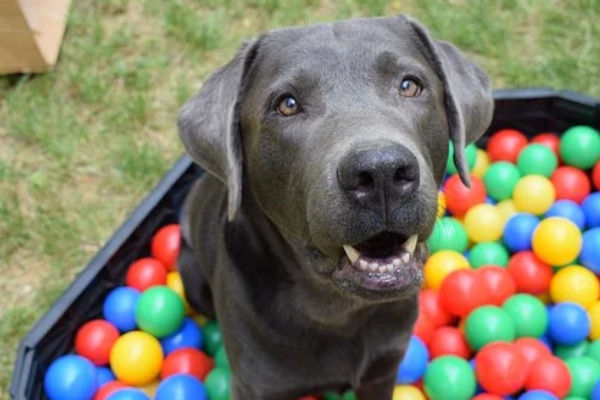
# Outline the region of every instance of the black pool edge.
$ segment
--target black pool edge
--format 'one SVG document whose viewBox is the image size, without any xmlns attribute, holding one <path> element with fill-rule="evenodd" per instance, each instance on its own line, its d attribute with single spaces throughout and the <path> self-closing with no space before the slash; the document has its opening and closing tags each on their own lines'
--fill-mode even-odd
<svg viewBox="0 0 600 400">
<path fill-rule="evenodd" d="M 10 395 L 12 399 L 27 400 L 24 387 L 28 383 L 27 378 L 32 365 L 35 347 L 70 306 L 74 299 L 80 296 L 96 276 L 137 227 L 169 191 L 175 182 L 192 166 L 193 162 L 186 154 L 178 159 L 174 165 L 135 209 L 131 213 L 103 247 L 96 254 L 61 296 L 49 307 L 47 311 L 34 325 L 19 345 L 10 388 Z M 570 91 L 560 91 L 543 87 L 536 88 L 504 89 L 492 91 L 496 102 L 506 100 L 553 99 L 588 107 L 589 119 L 600 126 L 600 100 L 593 97 Z"/>
</svg>

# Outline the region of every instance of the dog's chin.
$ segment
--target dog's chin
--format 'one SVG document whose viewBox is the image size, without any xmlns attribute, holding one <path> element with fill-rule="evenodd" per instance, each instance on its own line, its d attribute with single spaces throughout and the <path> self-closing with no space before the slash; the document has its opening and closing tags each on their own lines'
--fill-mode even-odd
<svg viewBox="0 0 600 400">
<path fill-rule="evenodd" d="M 426 245 L 419 240 L 417 235 L 406 236 L 388 233 L 382 233 L 354 246 L 344 245 L 336 268 L 330 276 L 334 283 L 344 292 L 352 296 L 357 296 L 368 301 L 384 302 L 404 299 L 416 295 L 423 283 L 423 265 L 428 253 Z"/>
</svg>

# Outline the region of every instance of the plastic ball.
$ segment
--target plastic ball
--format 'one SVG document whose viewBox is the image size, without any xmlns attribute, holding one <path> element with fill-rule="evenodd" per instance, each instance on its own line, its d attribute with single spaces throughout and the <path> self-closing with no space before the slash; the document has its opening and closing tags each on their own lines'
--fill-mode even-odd
<svg viewBox="0 0 600 400">
<path fill-rule="evenodd" d="M 559 146 L 560 142 L 560 137 L 553 133 L 542 133 L 535 136 L 531 141 L 531 143 L 537 143 L 543 145 L 552 150 L 558 159 L 560 156 Z"/>
<path fill-rule="evenodd" d="M 508 199 L 498 202 L 496 205 L 496 207 L 503 217 L 505 222 L 513 215 L 517 212 L 516 208 L 512 199 Z"/>
<path fill-rule="evenodd" d="M 586 196 L 591 192 L 591 185 L 589 179 L 585 173 L 577 168 L 566 166 L 558 167 L 550 179 L 554 187 L 557 199 L 562 199 L 571 200 L 577 203 L 581 203 Z"/>
<path fill-rule="evenodd" d="M 596 190 L 600 190 L 600 161 L 598 162 L 597 162 L 592 171 L 592 181 Z"/>
<path fill-rule="evenodd" d="M 203 384 L 196 378 L 190 375 L 182 374 L 176 374 L 168 377 L 160 383 L 156 391 L 155 400 L 186 400 L 190 399 L 199 400 L 206 400 L 208 397 L 207 392 Z"/>
<path fill-rule="evenodd" d="M 555 202 L 545 215 L 545 217 L 563 217 L 568 219 L 575 223 L 579 229 L 583 229 L 585 225 L 585 216 L 581 208 L 578 204 L 571 200 L 560 200 Z"/>
<path fill-rule="evenodd" d="M 554 152 L 550 149 L 542 144 L 532 143 L 522 149 L 518 157 L 517 165 L 522 175 L 526 175 L 535 174 L 550 177 L 555 170 L 558 164 L 558 160 Z"/>
<path fill-rule="evenodd" d="M 440 250 L 453 250 L 461 253 L 467 250 L 468 244 L 468 237 L 465 229 L 461 223 L 457 219 L 450 217 L 444 217 L 437 220 L 434 226 L 434 229 L 427 242 L 431 254 Z"/>
<path fill-rule="evenodd" d="M 505 200 L 511 198 L 515 186 L 521 177 L 521 173 L 515 165 L 509 162 L 503 161 L 493 163 L 489 166 L 483 179 L 487 194 L 495 200 Z"/>
<path fill-rule="evenodd" d="M 458 357 L 449 355 L 437 358 L 430 363 L 425 373 L 424 380 L 424 386 L 427 396 L 432 400 L 468 400 L 474 395 L 476 387 L 476 383 L 473 371 L 471 367 L 467 361 Z"/>
<path fill-rule="evenodd" d="M 600 192 L 595 192 L 586 197 L 583 201 L 581 206 L 585 216 L 586 224 L 589 228 L 597 227 L 600 226 Z"/>
<path fill-rule="evenodd" d="M 588 336 L 590 329 L 590 319 L 585 309 L 578 304 L 569 302 L 562 302 L 555 305 L 549 310 L 549 327 L 548 331 L 549 335 L 554 342 L 565 345 L 573 345 L 583 340 Z"/>
<path fill-rule="evenodd" d="M 108 294 L 103 304 L 103 317 L 107 320 L 122 332 L 126 332 L 136 329 L 135 310 L 140 294 L 140 292 L 132 288 L 126 287 L 117 287 Z"/>
<path fill-rule="evenodd" d="M 539 223 L 533 234 L 532 245 L 535 255 L 543 261 L 552 265 L 564 265 L 573 261 L 580 252 L 582 244 L 582 238 L 581 233 L 575 224 L 566 218 L 558 217 L 551 217 L 543 220 Z"/>
<path fill-rule="evenodd" d="M 539 219 L 535 215 L 527 213 L 517 213 L 510 218 L 505 224 L 503 232 L 503 240 L 506 245 L 512 252 L 516 252 L 531 249 L 531 241 L 533 233 L 539 223 Z"/>
<path fill-rule="evenodd" d="M 222 346 L 222 337 L 219 326 L 216 321 L 210 321 L 203 326 L 204 350 L 211 356 L 215 354 L 218 349 Z"/>
<path fill-rule="evenodd" d="M 178 271 L 172 271 L 167 274 L 166 282 L 166 286 L 168 287 L 180 296 L 184 304 L 184 307 L 186 311 L 186 314 L 191 314 L 192 310 L 186 298 L 184 286 L 180 275 Z"/>
<path fill-rule="evenodd" d="M 600 301 L 596 300 L 592 305 L 588 307 L 588 314 L 590 318 L 590 329 L 589 338 L 594 341 L 600 339 Z"/>
<path fill-rule="evenodd" d="M 477 148 L 475 144 L 469 144 L 464 150 L 465 156 L 469 170 L 473 169 L 475 165 L 477 156 Z M 447 174 L 454 174 L 458 172 L 454 163 L 454 147 L 452 142 L 449 142 L 449 152 L 447 160 L 446 169 Z"/>
<path fill-rule="evenodd" d="M 398 385 L 394 387 L 392 400 L 426 400 L 424 394 L 417 388 L 411 385 Z"/>
<path fill-rule="evenodd" d="M 510 316 L 514 323 L 516 337 L 539 337 L 544 334 L 548 325 L 548 316 L 544 304 L 537 298 L 529 294 L 521 294 L 514 295 L 505 301 L 502 307 Z"/>
<path fill-rule="evenodd" d="M 514 393 L 523 387 L 526 378 L 527 366 L 521 352 L 513 343 L 497 342 L 484 346 L 478 353 L 475 359 L 475 371 L 478 382 L 485 390 L 491 393 L 501 395 L 506 395 Z"/>
<path fill-rule="evenodd" d="M 413 328 L 413 334 L 419 337 L 424 343 L 429 344 L 434 334 L 436 328 L 434 324 L 428 316 L 424 313 L 419 313 L 417 319 Z"/>
<path fill-rule="evenodd" d="M 488 393 L 481 393 L 472 398 L 472 400 L 505 400 L 506 398 L 502 396 L 497 395 Z"/>
<path fill-rule="evenodd" d="M 486 294 L 486 299 L 485 304 L 492 305 L 501 306 L 507 298 L 516 293 L 516 286 L 514 281 L 506 269 L 492 265 L 483 267 L 477 270 L 477 273 L 480 277 L 483 289 Z"/>
<path fill-rule="evenodd" d="M 519 396 L 518 400 L 559 400 L 559 398 L 554 395 L 553 394 L 543 390 L 532 390 L 524 393 L 520 396 Z"/>
<path fill-rule="evenodd" d="M 192 348 L 181 348 L 174 351 L 166 357 L 162 365 L 161 374 L 161 378 L 164 379 L 172 375 L 181 374 L 188 374 L 202 381 L 214 366 L 214 362 L 200 350 Z"/>
<path fill-rule="evenodd" d="M 484 150 L 478 149 L 477 148 L 475 165 L 472 167 L 471 173 L 481 179 L 483 178 L 490 164 L 489 158 Z"/>
<path fill-rule="evenodd" d="M 396 377 L 396 383 L 402 384 L 413 383 L 422 378 L 422 377 L 425 372 L 429 359 L 429 352 L 424 342 L 417 336 L 413 335 L 410 340 L 407 349 L 398 369 Z"/>
<path fill-rule="evenodd" d="M 228 369 L 220 368 L 216 367 L 207 375 L 205 382 L 205 386 L 209 396 L 208 396 L 210 400 L 230 400 L 230 390 L 231 374 Z"/>
<path fill-rule="evenodd" d="M 595 273 L 600 275 L 600 227 L 596 227 L 585 232 L 582 237 L 583 242 L 581 251 L 579 257 L 580 263 Z"/>
<path fill-rule="evenodd" d="M 507 270 L 515 282 L 517 291 L 536 295 L 543 293 L 549 288 L 553 276 L 553 272 L 551 267 L 536 257 L 534 253 L 530 251 L 523 251 L 513 255 L 510 259 L 507 266 Z"/>
<path fill-rule="evenodd" d="M 600 283 L 596 275 L 586 268 L 579 265 L 572 265 L 562 268 L 556 273 L 552 279 L 550 287 L 550 294 L 554 302 L 575 302 L 586 308 L 590 307 L 600 297 Z"/>
<path fill-rule="evenodd" d="M 176 270 L 176 264 L 179 253 L 181 240 L 180 227 L 178 224 L 171 224 L 163 227 L 156 232 L 152 239 L 151 246 L 151 252 L 154 258 L 158 259 L 168 270 Z"/>
<path fill-rule="evenodd" d="M 427 315 L 436 328 L 442 326 L 450 324 L 453 320 L 454 316 L 445 310 L 442 305 L 439 291 L 428 289 L 420 290 L 419 297 L 419 313 Z"/>
<path fill-rule="evenodd" d="M 446 200 L 443 192 L 439 190 L 438 195 L 438 204 L 437 217 L 440 218 L 444 216 L 446 212 Z"/>
<path fill-rule="evenodd" d="M 98 366 L 96 367 L 97 387 L 99 388 L 106 384 L 107 383 L 116 380 L 115 376 L 109 367 Z"/>
<path fill-rule="evenodd" d="M 479 204 L 472 207 L 466 214 L 464 220 L 465 229 L 469 238 L 473 241 L 479 243 L 479 242 L 494 241 L 501 238 L 504 225 L 504 220 L 501 214 L 496 208 L 495 206 L 488 204 Z"/>
<path fill-rule="evenodd" d="M 470 188 L 464 185 L 457 174 L 449 177 L 444 184 L 443 189 L 448 211 L 455 217 L 462 217 L 473 205 L 485 203 L 486 198 L 486 193 L 485 188 L 480 179 L 474 176 L 471 176 L 471 186 Z"/>
<path fill-rule="evenodd" d="M 596 383 L 600 378 L 600 363 L 593 359 L 587 356 L 581 357 L 574 357 L 566 360 L 565 362 L 569 370 L 571 378 L 571 388 L 568 394 L 570 396 L 579 396 L 585 398 L 589 398 Z"/>
<path fill-rule="evenodd" d="M 133 331 L 124 334 L 118 339 L 111 350 L 110 363 L 112 369 L 118 379 L 126 383 L 139 386 L 149 383 L 159 375 L 163 361 L 163 354 L 162 349 L 158 340 L 146 332 L 138 331 Z"/>
<path fill-rule="evenodd" d="M 536 215 L 542 215 L 551 207 L 555 199 L 555 190 L 553 185 L 546 177 L 539 175 L 527 175 L 520 179 L 515 186 L 513 193 L 513 200 L 518 211 L 527 212 Z"/>
<path fill-rule="evenodd" d="M 229 369 L 230 369 L 230 366 L 226 351 L 224 346 L 220 346 L 216 353 L 214 358 L 215 364 L 218 367 Z"/>
<path fill-rule="evenodd" d="M 424 266 L 425 286 L 430 289 L 439 290 L 440 286 L 447 275 L 456 270 L 470 268 L 468 260 L 460 253 L 450 250 L 441 250 L 431 255 L 427 260 Z"/>
<path fill-rule="evenodd" d="M 462 332 L 457 328 L 450 326 L 446 326 L 437 329 L 435 332 L 429 347 L 431 356 L 431 360 L 446 355 L 454 355 L 465 359 L 469 358 L 472 352 Z"/>
<path fill-rule="evenodd" d="M 473 350 L 478 351 L 487 344 L 496 341 L 510 341 L 514 340 L 516 336 L 514 324 L 509 314 L 500 307 L 487 305 L 477 308 L 467 317 L 465 327 L 467 340 L 470 346 Z"/>
<path fill-rule="evenodd" d="M 497 242 L 481 242 L 474 245 L 469 252 L 469 260 L 472 268 L 478 268 L 487 265 L 493 265 L 506 266 L 509 259 L 509 254 L 506 248 L 501 244 Z"/>
<path fill-rule="evenodd" d="M 593 167 L 596 162 L 600 159 L 600 133 L 592 127 L 586 126 L 573 126 L 565 131 L 562 136 L 560 142 L 560 152 L 562 160 L 567 164 L 577 167 L 584 170 Z"/>
<path fill-rule="evenodd" d="M 135 317 L 138 326 L 143 330 L 159 338 L 162 338 L 173 334 L 181 328 L 185 314 L 183 303 L 180 297 L 172 290 L 165 286 L 155 286 L 142 293 L 136 306 Z"/>
<path fill-rule="evenodd" d="M 600 340 L 594 340 L 589 343 L 589 344 L 586 351 L 586 355 L 592 358 L 598 362 L 599 364 L 600 362 Z"/>
<path fill-rule="evenodd" d="M 162 263 L 155 259 L 149 257 L 140 259 L 131 264 L 126 275 L 126 285 L 139 291 L 143 291 L 150 287 L 158 285 L 165 285 L 166 281 L 166 270 Z"/>
<path fill-rule="evenodd" d="M 440 288 L 440 301 L 443 309 L 448 313 L 459 316 L 465 316 L 477 307 L 483 305 L 487 299 L 487 294 L 484 289 L 480 275 L 474 270 L 467 269 L 462 269 L 451 272 L 443 281 Z"/>
<path fill-rule="evenodd" d="M 167 355 L 179 348 L 190 347 L 200 349 L 203 345 L 203 337 L 202 330 L 192 318 L 185 318 L 181 327 L 177 332 L 160 340 L 164 353 Z"/>
<path fill-rule="evenodd" d="M 556 345 L 554 349 L 554 354 L 558 357 L 564 360 L 573 357 L 578 357 L 586 355 L 589 346 L 589 342 L 587 340 L 583 340 L 573 345 Z"/>
<path fill-rule="evenodd" d="M 97 390 L 97 380 L 96 369 L 90 361 L 83 357 L 76 355 L 65 355 L 53 361 L 46 372 L 44 379 L 44 387 L 46 394 L 50 400 L 90 400 L 94 395 Z"/>
<path fill-rule="evenodd" d="M 520 352 L 524 359 L 527 365 L 527 369 L 530 370 L 532 364 L 538 360 L 542 358 L 550 357 L 552 354 L 549 348 L 542 342 L 539 339 L 527 337 L 522 337 L 515 340 L 514 344 Z"/>
<path fill-rule="evenodd" d="M 115 326 L 105 320 L 97 319 L 88 322 L 81 326 L 77 332 L 75 340 L 75 349 L 76 353 L 86 358 L 96 365 L 107 365 L 110 358 L 110 351 L 113 345 L 119 336 L 119 332 Z"/>
<path fill-rule="evenodd" d="M 144 392 L 139 389 L 129 388 L 124 388 L 118 390 L 114 392 L 108 396 L 107 400 L 151 400 Z"/>
<path fill-rule="evenodd" d="M 107 383 L 100 387 L 93 398 L 93 400 L 107 400 L 110 395 L 115 392 L 121 389 L 127 388 L 127 385 L 124 383 L 116 380 Z"/>
<path fill-rule="evenodd" d="M 528 143 L 527 137 L 519 131 L 512 129 L 505 129 L 495 132 L 489 139 L 487 146 L 487 152 L 491 161 L 508 161 L 512 163 L 516 163 L 518 156 L 521 151 Z"/>
</svg>

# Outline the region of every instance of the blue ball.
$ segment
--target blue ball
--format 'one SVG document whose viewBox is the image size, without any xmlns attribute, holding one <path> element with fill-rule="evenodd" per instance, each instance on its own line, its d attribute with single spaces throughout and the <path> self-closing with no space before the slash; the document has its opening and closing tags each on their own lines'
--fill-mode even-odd
<svg viewBox="0 0 600 400">
<path fill-rule="evenodd" d="M 517 399 L 520 400 L 558 400 L 560 399 L 553 394 L 549 392 L 542 390 L 532 390 L 524 393 Z"/>
<path fill-rule="evenodd" d="M 67 355 L 54 360 L 46 372 L 44 380 L 44 386 L 46 394 L 50 400 L 90 400 L 98 389 L 97 374 L 96 368 L 90 361 L 83 357 L 76 355 Z"/>
<path fill-rule="evenodd" d="M 589 228 L 600 226 L 600 192 L 594 192 L 586 197 L 583 201 L 581 207 L 585 216 L 586 225 Z"/>
<path fill-rule="evenodd" d="M 549 317 L 549 328 L 548 333 L 551 339 L 555 342 L 562 345 L 573 345 L 583 340 L 588 336 L 590 328 L 590 319 L 586 310 L 578 304 L 571 302 L 562 302 L 557 304 L 550 310 Z"/>
<path fill-rule="evenodd" d="M 122 332 L 126 332 L 136 329 L 137 325 L 135 321 L 135 308 L 141 292 L 129 287 L 118 287 L 111 291 L 106 298 L 103 305 L 103 312 L 104 318 L 110 322 Z"/>
<path fill-rule="evenodd" d="M 531 249 L 531 241 L 533 233 L 539 223 L 539 219 L 535 215 L 527 213 L 516 213 L 506 222 L 503 233 L 503 241 L 510 250 L 514 252 L 522 251 Z"/>
<path fill-rule="evenodd" d="M 488 196 L 487 196 L 485 200 L 485 203 L 488 204 L 493 205 L 497 204 L 497 201 L 492 198 Z"/>
<path fill-rule="evenodd" d="M 579 257 L 580 263 L 598 275 L 600 272 L 600 227 L 596 228 L 593 228 L 583 233 L 582 237 L 583 241 L 582 248 Z"/>
<path fill-rule="evenodd" d="M 425 372 L 429 358 L 429 353 L 427 347 L 421 339 L 414 335 L 413 335 L 410 340 L 404 357 L 400 364 L 395 381 L 399 384 L 406 384 L 415 382 L 421 378 Z"/>
<path fill-rule="evenodd" d="M 598 380 L 594 386 L 592 392 L 591 396 L 591 400 L 600 400 L 600 380 Z"/>
<path fill-rule="evenodd" d="M 151 400 L 145 393 L 138 389 L 130 388 L 126 388 L 115 391 L 105 400 Z"/>
<path fill-rule="evenodd" d="M 203 335 L 202 330 L 196 322 L 192 318 L 186 317 L 180 330 L 172 335 L 164 338 L 160 341 L 165 355 L 167 355 L 177 349 L 187 347 L 192 347 L 197 349 L 201 349 L 203 344 Z"/>
<path fill-rule="evenodd" d="M 116 378 L 112 371 L 109 367 L 96 367 L 97 381 L 97 387 L 99 388 L 101 387 L 108 382 L 116 380 Z"/>
<path fill-rule="evenodd" d="M 155 400 L 187 400 L 191 399 L 198 400 L 207 400 L 208 396 L 204 385 L 197 379 L 191 375 L 183 374 L 176 374 L 169 377 L 160 383 L 156 391 Z"/>
<path fill-rule="evenodd" d="M 568 219 L 577 225 L 580 230 L 584 229 L 585 223 L 585 215 L 581 207 L 575 202 L 571 200 L 560 200 L 555 202 L 545 215 L 545 217 L 555 217 L 555 216 L 567 218 Z"/>
</svg>

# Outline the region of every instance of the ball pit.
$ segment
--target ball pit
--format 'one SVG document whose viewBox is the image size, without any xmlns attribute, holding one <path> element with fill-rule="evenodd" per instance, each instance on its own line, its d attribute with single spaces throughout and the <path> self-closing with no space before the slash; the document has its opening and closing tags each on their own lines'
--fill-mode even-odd
<svg viewBox="0 0 600 400">
<path fill-rule="evenodd" d="M 528 140 L 520 131 L 502 130 L 489 139 L 487 152 L 469 145 L 467 153 L 473 183 L 470 189 L 461 184 L 452 162 L 448 164 L 449 175 L 438 197 L 441 211 L 428 242 L 431 254 L 424 266 L 425 285 L 419 296 L 420 313 L 405 356 L 398 370 L 393 400 L 497 400 L 600 399 L 600 284 L 596 274 L 600 273 L 600 192 L 591 192 L 600 188 L 600 134 L 595 130 L 575 126 L 561 137 L 547 132 Z M 50 400 L 75 399 L 101 400 L 184 399 L 229 400 L 231 374 L 218 323 L 194 314 L 185 300 L 183 286 L 175 265 L 180 243 L 179 225 L 170 224 L 158 229 L 149 246 L 149 256 L 132 262 L 123 286 L 113 289 L 103 303 L 103 320 L 91 320 L 80 327 L 73 347 L 77 355 L 61 355 L 46 372 L 45 389 Z M 302 400 L 354 399 L 352 390 L 342 394 L 329 392 Z"/>
</svg>

